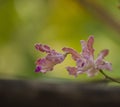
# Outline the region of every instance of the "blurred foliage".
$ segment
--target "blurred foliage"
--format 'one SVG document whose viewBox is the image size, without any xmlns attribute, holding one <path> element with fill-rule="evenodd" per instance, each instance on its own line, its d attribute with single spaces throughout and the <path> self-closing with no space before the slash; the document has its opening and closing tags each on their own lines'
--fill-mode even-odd
<svg viewBox="0 0 120 107">
<path fill-rule="evenodd" d="M 85 6 L 80 1 L 82 0 L 0 0 L 0 77 L 3 78 L 31 78 L 35 79 L 56 78 L 60 78 L 85 81 L 83 80 L 103 79 L 102 75 L 98 75 L 92 78 L 88 78 L 86 75 L 80 75 L 79 77 L 74 79 L 74 77 L 68 75 L 68 72 L 65 70 L 65 66 L 71 65 L 75 65 L 74 61 L 68 56 L 64 63 L 56 66 L 54 71 L 44 74 L 39 73 L 39 74 L 34 73 L 36 59 L 44 55 L 38 52 L 34 48 L 34 44 L 39 42 L 45 44 L 49 45 L 58 51 L 62 52 L 61 49 L 62 47 L 66 46 L 74 48 L 80 52 L 81 48 L 79 41 L 82 39 L 86 39 L 90 35 L 95 35 L 95 42 L 94 46 L 96 50 L 96 56 L 100 50 L 106 48 L 110 49 L 110 54 L 106 59 L 113 63 L 113 72 L 105 72 L 114 77 L 120 78 L 120 67 L 119 65 L 120 61 L 119 57 L 120 49 L 120 32 L 116 31 L 116 29 L 111 26 L 107 23 L 100 19 L 93 10 L 89 11 L 89 7 Z M 94 4 L 96 1 L 101 7 L 99 8 L 104 8 L 111 16 L 115 20 L 119 22 L 120 14 L 120 10 L 118 9 L 119 1 L 115 0 L 109 0 L 103 1 L 105 0 L 84 0 L 89 1 Z"/>
</svg>

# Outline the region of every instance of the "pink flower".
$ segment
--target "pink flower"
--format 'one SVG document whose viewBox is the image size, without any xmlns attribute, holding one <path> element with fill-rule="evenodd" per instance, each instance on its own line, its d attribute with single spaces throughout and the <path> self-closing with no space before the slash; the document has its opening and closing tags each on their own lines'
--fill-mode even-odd
<svg viewBox="0 0 120 107">
<path fill-rule="evenodd" d="M 66 48 L 66 47 L 62 49 L 65 53 L 66 51 L 66 54 L 71 54 L 74 61 L 75 59 L 76 63 L 76 67 L 67 67 L 67 69 L 70 75 L 72 75 L 77 76 L 78 74 L 87 73 L 88 76 L 92 76 L 96 75 L 99 71 L 100 70 L 107 70 L 111 71 L 112 69 L 111 63 L 108 62 L 104 60 L 104 57 L 108 55 L 109 51 L 108 49 L 105 49 L 101 51 L 96 59 L 94 61 L 94 47 L 93 49 L 94 37 L 92 36 L 91 35 L 88 39 L 88 41 L 81 40 L 80 43 L 81 41 L 82 48 L 82 52 L 80 54 L 74 50 L 70 48 Z"/>
<path fill-rule="evenodd" d="M 44 73 L 48 71 L 52 71 L 55 65 L 60 63 L 63 62 L 64 58 L 65 60 L 66 54 L 57 53 L 55 50 L 50 49 L 50 47 L 46 45 L 40 44 L 36 44 L 35 47 L 38 51 L 42 52 L 46 52 L 47 54 L 47 56 L 43 58 L 39 58 L 36 62 L 36 67 L 35 72 L 43 72 Z"/>
</svg>

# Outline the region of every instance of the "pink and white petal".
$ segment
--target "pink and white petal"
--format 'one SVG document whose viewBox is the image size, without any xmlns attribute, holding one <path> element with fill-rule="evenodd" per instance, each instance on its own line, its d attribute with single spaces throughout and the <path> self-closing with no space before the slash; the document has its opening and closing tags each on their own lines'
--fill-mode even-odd
<svg viewBox="0 0 120 107">
<path fill-rule="evenodd" d="M 91 36 L 89 37 L 87 42 L 83 40 L 80 41 L 82 46 L 82 53 L 81 53 L 84 58 L 89 59 L 90 56 L 94 57 L 94 49 L 93 48 L 94 38 L 95 37 Z"/>
<path fill-rule="evenodd" d="M 87 46 L 87 42 L 83 40 L 80 41 L 80 42 L 82 46 L 82 54 L 83 56 L 87 54 L 87 56 L 89 52 Z"/>
<path fill-rule="evenodd" d="M 103 64 L 104 60 L 104 57 L 108 55 L 109 51 L 108 49 L 104 49 L 106 50 L 102 50 L 99 54 L 96 60 L 95 61 L 95 65 L 98 65 L 96 66 Z"/>
<path fill-rule="evenodd" d="M 91 68 L 86 71 L 86 72 L 89 77 L 91 77 L 95 76 L 98 72 L 98 70 L 94 68 Z"/>
<path fill-rule="evenodd" d="M 98 69 L 101 70 L 99 69 L 103 70 L 107 70 L 112 71 L 112 64 L 108 62 L 104 62 L 103 64 L 98 65 Z"/>
<path fill-rule="evenodd" d="M 86 72 L 78 69 L 76 70 L 78 70 L 77 73 L 78 74 L 82 74 Z"/>
<path fill-rule="evenodd" d="M 38 50 L 42 52 L 50 53 L 51 51 L 50 47 L 46 45 L 40 44 L 35 44 L 36 51 L 37 50 Z"/>
<path fill-rule="evenodd" d="M 98 58 L 103 59 L 105 58 L 103 57 L 105 57 L 109 54 L 109 50 L 107 49 L 102 50 L 99 54 L 98 57 Z"/>
<path fill-rule="evenodd" d="M 91 55 L 95 54 L 94 53 L 93 45 L 94 43 L 94 38 L 95 37 L 91 36 L 88 38 L 87 45 L 88 49 Z"/>
<path fill-rule="evenodd" d="M 82 56 L 83 57 L 88 60 L 89 60 L 89 58 L 91 55 L 87 46 L 87 42 L 83 40 L 81 40 L 82 50 L 81 54 Z"/>
<path fill-rule="evenodd" d="M 56 64 L 63 62 L 66 56 L 62 54 L 58 53 L 55 55 L 48 54 L 46 57 L 46 59 Z"/>
<path fill-rule="evenodd" d="M 36 67 L 35 72 L 41 72 L 45 73 L 45 72 L 53 70 L 54 65 L 55 65 L 57 64 L 50 61 L 45 58 L 42 59 L 38 59 L 36 62 Z"/>
<path fill-rule="evenodd" d="M 50 68 L 45 68 L 41 69 L 41 72 L 44 73 L 48 72 L 53 70 L 53 67 L 48 67 Z"/>
<path fill-rule="evenodd" d="M 76 78 L 77 74 L 77 68 L 75 67 L 66 67 L 66 68 L 70 75 L 74 75 Z"/>
<path fill-rule="evenodd" d="M 72 48 L 68 48 L 64 47 L 62 50 L 67 54 L 71 54 L 73 59 L 76 61 L 77 59 L 81 57 L 81 55 L 73 49 Z"/>
</svg>

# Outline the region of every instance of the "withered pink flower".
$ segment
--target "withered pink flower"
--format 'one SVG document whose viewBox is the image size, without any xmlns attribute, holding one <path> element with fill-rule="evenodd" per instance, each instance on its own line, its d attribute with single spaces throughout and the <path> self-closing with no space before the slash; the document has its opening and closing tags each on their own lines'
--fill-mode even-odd
<svg viewBox="0 0 120 107">
<path fill-rule="evenodd" d="M 65 60 L 66 54 L 57 53 L 55 50 L 52 49 L 51 50 L 49 46 L 41 44 L 36 44 L 35 47 L 38 51 L 42 52 L 46 52 L 47 54 L 47 56 L 43 58 L 39 58 L 36 62 L 36 67 L 35 72 L 43 72 L 44 73 L 48 71 L 52 71 L 55 65 L 60 63 L 63 62 L 64 58 Z"/>
<path fill-rule="evenodd" d="M 72 75 L 77 76 L 78 74 L 87 73 L 88 76 L 92 76 L 96 75 L 99 71 L 100 70 L 107 70 L 111 71 L 112 70 L 112 66 L 111 63 L 108 62 L 104 60 L 104 57 L 108 55 L 109 51 L 108 49 L 105 49 L 101 51 L 96 59 L 94 59 L 94 47 L 93 49 L 94 37 L 92 36 L 90 36 L 87 41 L 82 40 L 80 41 L 82 46 L 82 52 L 80 54 L 73 49 L 69 48 L 66 48 L 66 47 L 62 49 L 65 53 L 66 51 L 66 54 L 71 54 L 74 61 L 75 59 L 76 63 L 76 66 L 74 67 L 67 67 L 67 69 L 70 75 Z"/>
</svg>

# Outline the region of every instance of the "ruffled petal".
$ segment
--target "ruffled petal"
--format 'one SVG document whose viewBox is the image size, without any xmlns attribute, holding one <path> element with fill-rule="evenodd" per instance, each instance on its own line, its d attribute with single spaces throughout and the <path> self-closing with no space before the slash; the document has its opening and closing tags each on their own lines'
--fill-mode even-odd
<svg viewBox="0 0 120 107">
<path fill-rule="evenodd" d="M 46 45 L 40 44 L 35 44 L 36 51 L 37 50 L 38 50 L 42 52 L 50 53 L 51 51 L 50 47 Z"/>
<path fill-rule="evenodd" d="M 98 56 L 96 60 L 95 61 L 96 65 L 101 65 L 103 62 L 104 57 L 108 55 L 109 51 L 108 49 L 105 49 L 101 51 Z"/>
<path fill-rule="evenodd" d="M 74 75 L 76 78 L 77 74 L 77 68 L 75 67 L 66 67 L 66 68 L 70 75 Z"/>
<path fill-rule="evenodd" d="M 103 63 L 98 65 L 99 66 L 97 66 L 99 70 L 102 69 L 100 70 L 105 70 L 112 71 L 112 64 L 108 62 L 103 61 Z"/>
<path fill-rule="evenodd" d="M 90 54 L 93 55 L 94 54 L 94 50 L 93 46 L 94 42 L 94 38 L 95 37 L 91 36 L 88 38 L 87 45 L 88 49 Z"/>
<path fill-rule="evenodd" d="M 99 69 L 103 70 L 107 70 L 111 71 L 112 69 L 112 64 L 106 61 L 104 61 L 104 57 L 108 55 L 109 51 L 108 49 L 106 49 L 102 50 L 99 54 L 98 57 L 95 61 L 95 65 L 97 66 L 97 69 L 101 70 Z"/>
<path fill-rule="evenodd" d="M 89 69 L 86 71 L 86 72 L 89 77 L 91 77 L 95 76 L 98 72 L 98 70 L 93 67 Z"/>
<path fill-rule="evenodd" d="M 45 58 L 41 58 L 43 59 L 38 59 L 36 62 L 36 67 L 35 72 L 41 72 L 45 73 L 45 72 L 53 70 L 53 68 L 55 64 Z"/>
<path fill-rule="evenodd" d="M 87 42 L 83 40 L 80 41 L 80 42 L 82 46 L 82 53 L 81 53 L 84 58 L 89 59 L 89 57 L 92 57 L 90 56 L 94 57 L 94 48 L 93 50 L 94 37 L 92 36 L 90 36 Z"/>
<path fill-rule="evenodd" d="M 41 51 L 42 52 L 46 52 L 47 53 L 46 57 L 38 59 L 36 62 L 36 67 L 35 72 L 43 72 L 44 73 L 48 71 L 52 71 L 55 65 L 60 63 L 63 62 L 66 56 L 66 54 L 62 54 L 55 51 L 56 50 L 51 50 L 49 46 L 40 44 L 36 44 L 35 46 L 37 50 Z"/>
<path fill-rule="evenodd" d="M 48 58 L 46 59 L 56 64 L 61 63 L 64 59 L 65 57 L 62 55 L 57 55 L 59 56 L 55 55 L 57 56 L 51 56 L 49 55 L 45 58 Z"/>
<path fill-rule="evenodd" d="M 72 48 L 68 48 L 64 47 L 62 50 L 68 54 L 71 54 L 73 59 L 75 60 L 75 61 L 81 57 L 81 55 L 73 49 Z"/>
<path fill-rule="evenodd" d="M 82 46 L 82 54 L 81 52 L 82 56 L 87 57 L 85 56 L 89 56 L 89 52 L 87 46 L 87 42 L 83 40 L 80 41 L 80 42 Z"/>
<path fill-rule="evenodd" d="M 108 55 L 109 54 L 109 50 L 107 49 L 102 50 L 99 54 L 98 57 L 98 58 L 102 58 L 102 59 Z"/>
</svg>

